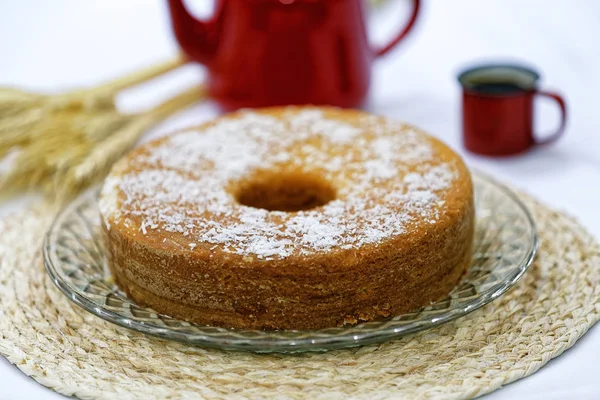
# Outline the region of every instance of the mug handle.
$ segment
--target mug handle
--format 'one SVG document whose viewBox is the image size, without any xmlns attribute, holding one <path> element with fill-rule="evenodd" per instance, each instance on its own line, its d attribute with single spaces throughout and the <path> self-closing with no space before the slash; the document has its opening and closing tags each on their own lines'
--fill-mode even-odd
<svg viewBox="0 0 600 400">
<path fill-rule="evenodd" d="M 417 19 L 419 12 L 421 3 L 420 0 L 413 0 L 413 11 L 411 16 L 407 23 L 397 36 L 394 37 L 388 44 L 381 48 L 375 51 L 375 57 L 378 58 L 386 54 L 387 53 L 404 39 L 408 33 L 412 30 Z"/>
<path fill-rule="evenodd" d="M 537 96 L 545 97 L 549 98 L 553 100 L 558 104 L 561 114 L 561 121 L 558 130 L 553 134 L 548 137 L 541 139 L 534 139 L 536 145 L 544 145 L 555 141 L 561 137 L 565 131 L 567 115 L 566 107 L 566 103 L 564 99 L 559 95 L 555 93 L 551 92 L 541 91 L 535 91 Z"/>
</svg>

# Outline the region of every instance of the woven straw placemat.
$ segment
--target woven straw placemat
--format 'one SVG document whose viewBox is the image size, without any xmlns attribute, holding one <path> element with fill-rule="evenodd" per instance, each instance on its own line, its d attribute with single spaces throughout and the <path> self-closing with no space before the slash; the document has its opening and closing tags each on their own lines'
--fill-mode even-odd
<svg viewBox="0 0 600 400">
<path fill-rule="evenodd" d="M 527 274 L 513 289 L 496 301 L 467 316 L 434 329 L 383 344 L 347 350 L 295 355 L 262 355 L 206 349 L 155 339 L 118 327 L 93 316 L 74 305 L 55 288 L 43 269 L 38 250 L 44 229 L 52 217 L 52 211 L 39 206 L 2 221 L 0 227 L 0 352 L 25 373 L 55 391 L 85 399 L 220 398 L 291 398 L 332 399 L 437 398 L 452 399 L 476 397 L 531 374 L 574 344 L 600 317 L 600 246 L 575 220 L 523 196 L 525 202 L 534 215 L 541 240 L 539 255 Z"/>
</svg>

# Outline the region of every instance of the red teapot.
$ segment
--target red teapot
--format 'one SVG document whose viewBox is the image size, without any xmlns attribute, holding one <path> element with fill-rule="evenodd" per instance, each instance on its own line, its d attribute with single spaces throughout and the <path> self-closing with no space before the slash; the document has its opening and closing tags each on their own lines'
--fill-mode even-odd
<svg viewBox="0 0 600 400">
<path fill-rule="evenodd" d="M 372 64 L 375 59 L 386 54 L 406 36 L 414 25 L 419 11 L 420 0 L 413 0 L 413 12 L 405 26 L 387 45 L 373 49 L 367 38 L 362 0 L 217 0 L 214 16 L 202 22 L 191 15 L 181 0 L 168 0 L 174 33 L 180 45 L 189 58 L 206 66 L 208 71 L 207 86 L 212 97 L 226 110 L 248 107 L 258 107 L 293 104 L 333 105 L 343 107 L 360 107 L 366 98 L 370 82 Z"/>
</svg>

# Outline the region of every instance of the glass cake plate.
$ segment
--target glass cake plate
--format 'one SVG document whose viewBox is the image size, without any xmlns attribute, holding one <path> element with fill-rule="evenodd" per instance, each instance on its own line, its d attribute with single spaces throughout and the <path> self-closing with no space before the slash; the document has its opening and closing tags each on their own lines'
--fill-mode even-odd
<svg viewBox="0 0 600 400">
<path fill-rule="evenodd" d="M 421 309 L 385 320 L 344 327 L 309 331 L 276 331 L 236 330 L 193 324 L 158 313 L 151 309 L 139 306 L 115 285 L 106 266 L 105 250 L 101 238 L 100 218 L 97 204 L 98 190 L 87 192 L 75 200 L 59 214 L 46 235 L 43 247 L 44 262 L 51 279 L 69 299 L 92 314 L 123 327 L 158 337 L 200 346 L 261 352 L 286 352 L 319 351 L 356 346 L 385 341 L 436 326 L 465 315 L 498 298 L 518 281 L 533 261 L 537 247 L 537 237 L 533 219 L 521 201 L 507 188 L 480 174 L 474 174 L 476 209 L 476 236 L 472 263 L 466 276 L 446 298 Z"/>
</svg>

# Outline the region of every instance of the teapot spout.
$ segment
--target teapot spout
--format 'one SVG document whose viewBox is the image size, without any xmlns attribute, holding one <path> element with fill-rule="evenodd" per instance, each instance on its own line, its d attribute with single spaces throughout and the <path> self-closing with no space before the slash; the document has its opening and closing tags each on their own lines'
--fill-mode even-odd
<svg viewBox="0 0 600 400">
<path fill-rule="evenodd" d="M 216 23 L 216 18 L 206 21 L 200 21 L 190 14 L 183 3 L 183 0 L 168 0 L 174 34 L 182 49 L 190 59 L 203 64 L 209 64 L 214 55 L 217 47 L 216 38 L 217 34 Z"/>
</svg>

